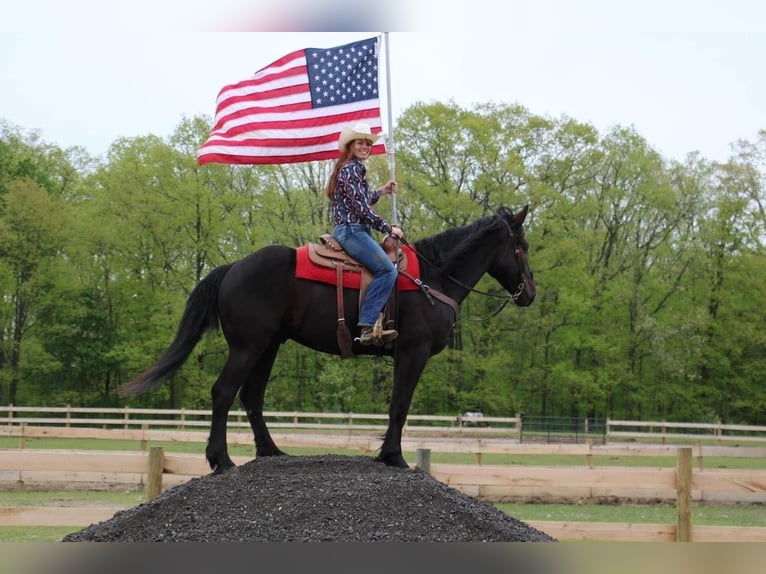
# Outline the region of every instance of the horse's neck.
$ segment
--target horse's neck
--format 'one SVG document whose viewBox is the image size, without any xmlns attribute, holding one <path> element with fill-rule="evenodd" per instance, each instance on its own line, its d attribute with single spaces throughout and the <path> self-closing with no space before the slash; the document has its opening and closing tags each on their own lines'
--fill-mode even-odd
<svg viewBox="0 0 766 574">
<path fill-rule="evenodd" d="M 427 263 L 421 266 L 424 282 L 432 282 L 439 285 L 440 289 L 446 294 L 460 302 L 468 295 L 469 291 L 465 286 L 473 288 L 488 270 L 495 256 L 497 243 L 491 240 L 494 234 L 490 226 L 478 227 L 475 224 L 450 230 L 434 237 L 432 241 L 442 246 L 441 251 L 442 256 L 440 264 L 435 268 Z"/>
</svg>

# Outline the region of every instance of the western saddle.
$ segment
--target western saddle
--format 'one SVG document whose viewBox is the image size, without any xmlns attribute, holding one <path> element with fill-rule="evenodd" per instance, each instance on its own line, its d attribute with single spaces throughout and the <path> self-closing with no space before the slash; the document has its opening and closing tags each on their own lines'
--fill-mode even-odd
<svg viewBox="0 0 766 574">
<path fill-rule="evenodd" d="M 308 257 L 315 265 L 336 269 L 336 283 L 338 319 L 336 332 L 342 359 L 352 357 L 352 338 L 348 327 L 345 321 L 343 295 L 343 272 L 361 273 L 359 295 L 359 306 L 362 302 L 373 275 L 363 264 L 346 253 L 338 241 L 330 234 L 322 234 L 320 238 L 320 243 L 308 243 Z M 391 237 L 387 237 L 380 245 L 401 273 L 407 269 L 407 256 L 398 246 L 398 242 Z M 384 310 L 373 328 L 373 333 L 382 330 L 382 324 L 393 324 L 396 315 L 395 308 L 395 288 Z"/>
</svg>

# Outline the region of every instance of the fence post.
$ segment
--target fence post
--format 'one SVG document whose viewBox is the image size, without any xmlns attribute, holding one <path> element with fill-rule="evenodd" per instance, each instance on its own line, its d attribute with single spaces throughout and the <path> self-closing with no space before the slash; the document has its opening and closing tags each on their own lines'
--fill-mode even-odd
<svg viewBox="0 0 766 574">
<path fill-rule="evenodd" d="M 516 413 L 517 424 L 518 436 L 518 442 L 521 443 L 522 441 L 523 432 L 522 425 L 522 414 L 520 413 Z"/>
<path fill-rule="evenodd" d="M 423 448 L 416 448 L 416 467 L 426 473 L 430 473 L 431 450 Z"/>
<path fill-rule="evenodd" d="M 717 440 L 717 444 L 720 444 L 721 440 L 722 432 L 721 426 L 722 422 L 720 418 L 721 417 L 716 417 L 716 424 L 715 433 Z"/>
<path fill-rule="evenodd" d="M 592 443 L 593 443 L 592 439 L 588 439 L 587 442 L 587 449 L 586 460 L 588 468 L 592 469 L 593 468 L 593 464 Z"/>
<path fill-rule="evenodd" d="M 677 473 L 676 477 L 677 499 L 676 503 L 677 509 L 677 514 L 675 538 L 675 542 L 687 542 L 691 541 L 691 497 L 692 475 L 692 447 L 682 447 L 677 449 Z"/>
<path fill-rule="evenodd" d="M 145 501 L 148 502 L 160 495 L 162 488 L 162 481 L 164 466 L 164 447 L 151 447 L 149 451 L 148 462 L 148 472 L 145 496 Z"/>
<path fill-rule="evenodd" d="M 26 448 L 26 423 L 22 422 L 20 426 L 19 447 L 19 449 L 23 449 Z"/>
</svg>

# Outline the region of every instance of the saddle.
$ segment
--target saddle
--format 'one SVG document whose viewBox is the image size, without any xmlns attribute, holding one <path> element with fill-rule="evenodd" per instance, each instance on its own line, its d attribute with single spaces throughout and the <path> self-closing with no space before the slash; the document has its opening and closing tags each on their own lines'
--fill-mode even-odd
<svg viewBox="0 0 766 574">
<path fill-rule="evenodd" d="M 343 295 L 343 280 L 344 272 L 360 273 L 359 303 L 360 307 L 372 278 L 372 274 L 363 264 L 346 253 L 338 241 L 330 234 L 324 234 L 320 236 L 320 243 L 308 243 L 308 256 L 310 261 L 318 266 L 336 269 L 336 279 L 337 305 L 338 311 L 337 336 L 342 359 L 353 357 L 351 335 L 345 321 Z M 380 245 L 401 273 L 407 269 L 407 256 L 398 246 L 398 242 L 388 236 Z M 383 323 L 392 323 L 395 316 L 394 301 L 395 288 L 384 311 Z"/>
</svg>

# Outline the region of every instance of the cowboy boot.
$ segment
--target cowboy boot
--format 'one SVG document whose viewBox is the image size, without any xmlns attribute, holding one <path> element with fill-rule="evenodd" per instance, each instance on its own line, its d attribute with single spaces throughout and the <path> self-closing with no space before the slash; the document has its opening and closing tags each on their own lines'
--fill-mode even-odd
<svg viewBox="0 0 766 574">
<path fill-rule="evenodd" d="M 363 345 L 370 345 L 381 346 L 391 342 L 397 338 L 398 332 L 392 329 L 383 329 L 382 324 L 384 316 L 382 312 L 378 318 L 373 327 L 363 327 L 360 336 L 354 340 Z"/>
<path fill-rule="evenodd" d="M 355 342 L 365 346 L 373 345 L 378 346 L 382 346 L 393 341 L 397 338 L 398 334 L 396 330 L 381 329 L 379 333 L 375 333 L 373 327 L 362 327 L 360 336 L 355 338 Z"/>
</svg>

